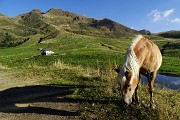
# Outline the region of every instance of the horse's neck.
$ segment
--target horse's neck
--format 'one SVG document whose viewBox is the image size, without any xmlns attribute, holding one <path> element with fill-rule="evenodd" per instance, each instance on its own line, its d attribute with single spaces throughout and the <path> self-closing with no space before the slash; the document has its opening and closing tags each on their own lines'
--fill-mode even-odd
<svg viewBox="0 0 180 120">
<path fill-rule="evenodd" d="M 143 36 L 139 35 L 132 41 L 132 42 L 129 47 L 126 53 L 123 66 L 124 72 L 127 70 L 132 72 L 134 75 L 138 77 L 139 75 L 139 71 L 140 67 L 138 59 L 134 52 L 134 47 L 138 44 L 141 39 L 143 39 Z"/>
<path fill-rule="evenodd" d="M 125 57 L 123 67 L 127 70 L 133 72 L 135 76 L 138 76 L 139 74 L 139 69 L 140 69 L 138 60 L 133 50 L 128 50 Z"/>
</svg>

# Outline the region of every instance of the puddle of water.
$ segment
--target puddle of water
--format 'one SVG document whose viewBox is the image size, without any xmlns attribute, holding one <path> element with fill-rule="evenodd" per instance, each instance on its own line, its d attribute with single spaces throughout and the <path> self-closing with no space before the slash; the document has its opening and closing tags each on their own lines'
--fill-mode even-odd
<svg viewBox="0 0 180 120">
<path fill-rule="evenodd" d="M 169 76 L 165 75 L 157 74 L 154 85 L 154 87 L 159 88 L 172 89 L 176 90 L 180 90 L 180 77 Z M 147 84 L 147 79 L 144 75 L 142 78 L 142 81 L 140 81 L 144 84 Z"/>
</svg>

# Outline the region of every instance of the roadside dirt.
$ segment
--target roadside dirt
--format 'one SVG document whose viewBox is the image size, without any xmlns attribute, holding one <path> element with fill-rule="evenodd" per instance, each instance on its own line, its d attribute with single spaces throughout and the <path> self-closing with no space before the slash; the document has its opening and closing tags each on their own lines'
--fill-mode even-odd
<svg viewBox="0 0 180 120">
<path fill-rule="evenodd" d="M 64 86 L 44 85 L 40 84 L 43 78 L 39 77 L 33 77 L 30 75 L 31 77 L 25 77 L 19 73 L 0 72 L 0 77 L 1 75 L 0 82 L 0 119 L 3 120 L 69 120 L 73 120 L 80 119 L 80 115 L 79 106 L 78 102 L 66 98 L 66 96 L 72 93 L 74 88 L 78 87 L 76 86 Z"/>
</svg>

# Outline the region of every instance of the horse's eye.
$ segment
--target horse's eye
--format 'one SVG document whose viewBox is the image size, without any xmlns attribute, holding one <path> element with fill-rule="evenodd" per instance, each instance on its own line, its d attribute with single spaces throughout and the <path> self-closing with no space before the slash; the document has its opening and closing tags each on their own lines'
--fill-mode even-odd
<svg viewBox="0 0 180 120">
<path fill-rule="evenodd" d="M 130 84 L 128 84 L 127 87 L 130 87 Z"/>
</svg>

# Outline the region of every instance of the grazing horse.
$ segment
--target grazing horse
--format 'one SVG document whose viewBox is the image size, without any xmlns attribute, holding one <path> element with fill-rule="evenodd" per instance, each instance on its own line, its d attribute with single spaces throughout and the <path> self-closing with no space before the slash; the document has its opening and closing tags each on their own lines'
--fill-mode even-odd
<svg viewBox="0 0 180 120">
<path fill-rule="evenodd" d="M 137 102 L 139 101 L 137 93 L 139 81 L 140 81 L 142 75 L 146 76 L 148 80 L 149 91 L 150 95 L 150 105 L 152 105 L 153 101 L 153 86 L 157 71 L 160 67 L 162 62 L 162 56 L 160 51 L 157 45 L 156 45 L 151 41 L 145 38 L 141 35 L 138 35 L 132 42 L 126 52 L 125 56 L 124 61 L 120 70 L 116 69 L 116 72 L 118 72 L 118 75 L 117 80 L 120 86 L 122 96 L 125 103 L 130 104 L 132 101 L 132 97 L 135 92 L 135 102 Z"/>
</svg>

